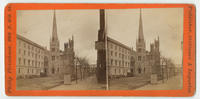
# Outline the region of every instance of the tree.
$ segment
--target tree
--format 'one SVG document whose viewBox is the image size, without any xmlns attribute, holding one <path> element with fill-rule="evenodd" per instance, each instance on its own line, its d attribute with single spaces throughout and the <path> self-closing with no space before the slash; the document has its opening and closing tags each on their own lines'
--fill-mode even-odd
<svg viewBox="0 0 200 99">
<path fill-rule="evenodd" d="M 85 78 L 86 73 L 88 73 L 89 65 L 89 60 L 85 57 L 77 57 L 77 59 L 80 65 L 80 69 L 81 79 L 84 78 Z"/>
</svg>

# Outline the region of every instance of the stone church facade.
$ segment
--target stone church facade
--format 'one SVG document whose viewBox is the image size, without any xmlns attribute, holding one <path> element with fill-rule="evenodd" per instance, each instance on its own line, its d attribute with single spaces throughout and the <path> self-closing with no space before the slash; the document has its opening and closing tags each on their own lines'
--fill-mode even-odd
<svg viewBox="0 0 200 99">
<path fill-rule="evenodd" d="M 146 44 L 143 31 L 143 27 L 141 9 L 140 11 L 139 28 L 138 33 L 138 37 L 136 41 L 136 50 L 133 50 L 132 48 L 125 45 L 116 40 L 112 39 L 111 37 L 107 37 L 107 61 L 109 69 L 109 76 L 110 78 L 122 76 L 143 76 L 148 75 L 146 76 L 153 74 L 157 74 L 158 77 L 161 77 L 161 71 L 160 58 L 159 41 L 159 37 L 153 42 L 155 43 L 150 44 L 150 51 L 146 50 Z"/>
<path fill-rule="evenodd" d="M 17 78 L 26 78 L 34 76 L 34 77 L 37 76 L 37 77 L 42 76 L 58 76 L 63 77 L 65 73 L 66 74 L 75 75 L 74 72 L 74 59 L 75 55 L 74 48 L 74 39 L 72 35 L 72 38 L 67 41 L 69 42 L 64 43 L 64 50 L 63 52 L 60 48 L 60 45 L 57 33 L 57 30 L 56 15 L 54 10 L 53 21 L 52 36 L 50 39 L 50 50 L 37 44 L 34 42 L 18 34 L 17 35 L 17 65 L 16 63 Z M 22 46 L 24 45 L 24 46 L 22 50 Z M 21 44 L 22 42 L 23 44 L 23 45 Z M 23 54 L 22 52 L 23 49 Z"/>
</svg>

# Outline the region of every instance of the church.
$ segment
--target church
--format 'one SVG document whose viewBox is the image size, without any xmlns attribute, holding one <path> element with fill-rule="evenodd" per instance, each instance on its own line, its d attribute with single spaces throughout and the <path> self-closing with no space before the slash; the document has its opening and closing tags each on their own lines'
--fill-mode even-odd
<svg viewBox="0 0 200 99">
<path fill-rule="evenodd" d="M 74 74 L 74 60 L 75 56 L 74 49 L 74 40 L 73 35 L 71 39 L 69 39 L 67 43 L 64 43 L 64 51 L 60 50 L 60 46 L 58 37 L 57 32 L 57 30 L 56 15 L 54 10 L 53 22 L 52 35 L 52 37 L 50 39 L 50 50 L 45 53 L 47 53 L 45 57 L 45 62 L 44 66 L 45 68 L 44 70 L 46 75 L 58 75 L 63 76 L 63 74 Z"/>
<path fill-rule="evenodd" d="M 108 36 L 107 37 L 107 59 L 109 75 L 110 78 L 122 77 L 131 76 L 143 76 L 148 75 L 155 74 L 159 77 L 157 78 L 161 78 L 161 71 L 160 58 L 159 41 L 159 37 L 152 43 L 150 45 L 150 51 L 146 50 L 146 44 L 144 35 L 143 30 L 142 13 L 140 8 L 139 26 L 138 31 L 138 37 L 136 40 L 136 50 L 133 49 L 133 48 L 121 43 L 121 42 L 114 39 Z"/>
<path fill-rule="evenodd" d="M 32 77 L 49 76 L 54 76 L 63 77 L 65 73 L 66 74 L 70 74 L 73 78 L 74 74 L 75 76 L 74 63 L 75 54 L 74 49 L 74 38 L 72 35 L 72 38 L 68 40 L 69 41 L 63 44 L 64 48 L 63 52 L 60 48 L 60 42 L 58 38 L 57 30 L 56 15 L 54 10 L 53 21 L 52 36 L 50 39 L 50 49 L 48 50 L 47 48 L 40 45 L 18 34 L 17 35 L 17 48 L 16 53 L 17 51 L 16 70 L 17 78 L 28 78 Z"/>
</svg>

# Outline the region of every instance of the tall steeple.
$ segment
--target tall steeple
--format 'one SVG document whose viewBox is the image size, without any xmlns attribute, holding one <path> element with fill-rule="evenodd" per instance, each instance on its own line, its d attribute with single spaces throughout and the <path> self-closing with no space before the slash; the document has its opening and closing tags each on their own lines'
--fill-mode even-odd
<svg viewBox="0 0 200 99">
<path fill-rule="evenodd" d="M 145 43 L 143 32 L 143 28 L 142 17 L 142 13 L 140 8 L 140 12 L 139 23 L 139 27 L 138 34 L 138 38 L 136 42 L 136 47 L 137 51 L 141 52 L 145 52 L 145 48 L 146 50 L 145 46 L 146 48 Z"/>
<path fill-rule="evenodd" d="M 140 8 L 140 13 L 139 26 L 138 39 L 139 42 L 143 42 L 144 40 L 143 29 L 142 16 L 141 10 Z"/>
<path fill-rule="evenodd" d="M 52 35 L 50 43 L 50 47 L 51 51 L 55 52 L 59 52 L 59 42 L 57 32 L 57 28 L 56 17 L 56 13 L 54 9 L 53 18 L 53 24 L 52 31 Z"/>
<path fill-rule="evenodd" d="M 58 40 L 57 33 L 57 28 L 56 17 L 56 13 L 54 9 L 53 23 L 52 37 L 52 41 L 57 41 Z"/>
</svg>

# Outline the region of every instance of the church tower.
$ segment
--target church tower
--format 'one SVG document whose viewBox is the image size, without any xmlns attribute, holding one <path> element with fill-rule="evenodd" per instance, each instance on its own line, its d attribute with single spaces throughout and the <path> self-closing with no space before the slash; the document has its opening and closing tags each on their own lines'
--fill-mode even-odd
<svg viewBox="0 0 200 99">
<path fill-rule="evenodd" d="M 136 41 L 136 45 L 137 59 L 135 71 L 136 75 L 140 75 L 145 73 L 147 69 L 146 69 L 145 65 L 146 53 L 146 48 L 145 41 L 143 33 L 143 28 L 142 17 L 141 8 L 140 11 L 139 24 L 138 37 Z"/>
<path fill-rule="evenodd" d="M 55 74 L 59 73 L 60 70 L 59 65 L 59 58 L 60 54 L 59 56 L 60 52 L 59 47 L 59 42 L 57 34 L 57 28 L 56 17 L 56 13 L 54 10 L 53 20 L 52 35 L 51 39 L 50 40 L 50 46 L 51 58 L 52 64 L 51 71 L 50 69 L 51 74 Z"/>
<path fill-rule="evenodd" d="M 136 42 L 136 51 L 140 53 L 141 52 L 145 52 L 146 48 L 145 43 L 143 32 L 143 28 L 142 17 L 141 9 L 140 8 L 140 13 L 139 26 L 138 34 L 138 38 Z"/>
</svg>

